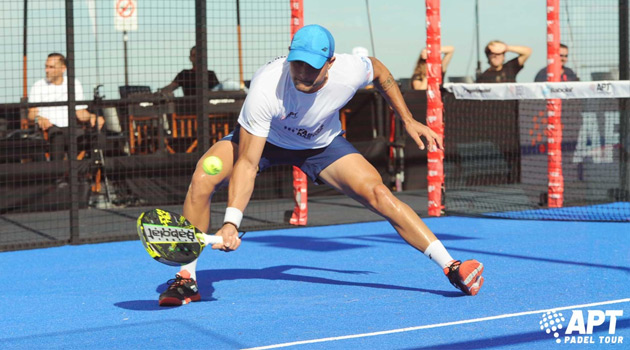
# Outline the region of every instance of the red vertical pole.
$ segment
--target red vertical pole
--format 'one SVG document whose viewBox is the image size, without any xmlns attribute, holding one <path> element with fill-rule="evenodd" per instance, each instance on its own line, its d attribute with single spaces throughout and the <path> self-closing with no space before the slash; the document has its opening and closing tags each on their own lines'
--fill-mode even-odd
<svg viewBox="0 0 630 350">
<path fill-rule="evenodd" d="M 563 207 L 564 182 L 562 168 L 562 125 L 561 121 L 562 101 L 559 99 L 548 99 L 546 106 L 548 121 L 547 129 L 548 169 L 548 207 L 553 208 Z M 559 6 L 560 0 L 547 0 L 547 78 L 548 82 L 559 82 L 561 73 L 561 63 L 559 55 L 560 39 Z"/>
<path fill-rule="evenodd" d="M 289 222 L 293 225 L 306 225 L 308 216 L 308 202 L 307 177 L 299 168 L 294 166 L 293 169 L 293 190 L 295 205 L 292 215 Z M 304 22 L 303 17 L 303 0 L 290 0 L 291 10 L 291 37 L 302 27 Z"/>
<path fill-rule="evenodd" d="M 444 139 L 443 106 L 441 97 L 440 86 L 442 77 L 441 56 L 440 0 L 426 0 L 426 43 L 428 56 L 427 59 L 427 75 L 428 79 L 427 96 L 427 116 L 426 121 L 428 126 L 439 135 L 442 140 Z M 442 192 L 444 185 L 444 175 L 443 166 L 444 152 L 441 150 L 428 150 L 427 158 L 428 162 L 428 214 L 431 216 L 440 216 L 444 207 L 442 203 Z"/>
<path fill-rule="evenodd" d="M 304 22 L 303 17 L 303 0 L 290 0 L 291 10 L 291 37 L 302 27 Z"/>
</svg>

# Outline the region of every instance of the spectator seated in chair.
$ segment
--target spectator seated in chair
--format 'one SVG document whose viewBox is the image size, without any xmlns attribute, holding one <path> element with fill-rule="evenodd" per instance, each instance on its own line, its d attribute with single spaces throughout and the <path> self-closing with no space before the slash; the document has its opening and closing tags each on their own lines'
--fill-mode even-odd
<svg viewBox="0 0 630 350">
<path fill-rule="evenodd" d="M 33 107 L 28 109 L 28 119 L 34 122 L 35 126 L 48 134 L 48 140 L 50 144 L 50 154 L 51 160 L 63 160 L 65 155 L 69 122 L 67 106 L 51 106 L 49 107 Z M 51 53 L 46 60 L 45 68 L 46 78 L 38 81 L 31 87 L 29 102 L 33 103 L 46 102 L 62 102 L 68 100 L 68 92 L 67 79 L 64 74 L 67 68 L 64 56 L 58 53 Z M 76 105 L 76 116 L 79 122 L 88 125 L 97 132 L 100 131 L 105 121 L 103 117 L 90 113 L 85 105 Z M 85 100 L 82 84 L 75 78 L 75 101 Z"/>
</svg>

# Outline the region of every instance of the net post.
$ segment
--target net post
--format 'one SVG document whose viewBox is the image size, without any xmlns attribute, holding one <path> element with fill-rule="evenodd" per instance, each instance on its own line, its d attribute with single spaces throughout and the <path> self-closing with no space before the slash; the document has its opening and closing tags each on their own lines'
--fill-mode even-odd
<svg viewBox="0 0 630 350">
<path fill-rule="evenodd" d="M 236 2 L 237 31 L 238 54 L 239 64 L 239 83 L 240 89 L 244 89 L 245 85 L 244 81 L 243 62 L 242 42 L 241 35 L 240 11 L 240 1 L 238 0 Z"/>
<path fill-rule="evenodd" d="M 195 75 L 195 82 L 196 92 L 194 101 L 198 124 L 197 133 L 198 146 L 197 151 L 201 154 L 205 153 L 210 147 L 210 140 L 208 136 L 210 133 L 210 121 L 208 117 L 210 113 L 209 104 L 208 83 L 209 85 L 207 70 L 208 72 L 207 51 L 208 47 L 207 42 L 207 20 L 206 16 L 207 10 L 206 0 L 195 0 L 195 44 L 197 72 L 201 72 Z"/>
<path fill-rule="evenodd" d="M 562 125 L 561 121 L 562 103 L 561 99 L 547 99 L 546 109 L 548 118 L 547 135 L 548 169 L 548 206 L 551 208 L 558 208 L 563 206 L 564 195 L 564 180 L 562 170 Z M 559 0 L 547 0 L 547 81 L 552 82 L 559 82 L 561 73 L 561 64 L 559 54 L 560 43 Z"/>
<path fill-rule="evenodd" d="M 625 194 L 625 200 L 628 200 L 627 193 L 630 193 L 630 114 L 628 111 L 628 98 L 620 100 L 620 119 L 619 123 L 620 133 L 620 188 Z M 630 55 L 629 0 L 619 0 L 619 79 L 623 81 L 630 81 Z"/>
<path fill-rule="evenodd" d="M 440 1 L 441 0 L 426 0 L 426 43 L 428 56 L 427 61 L 428 84 L 427 89 L 427 116 L 426 121 L 428 126 L 443 140 L 444 136 L 443 109 L 440 87 L 442 74 L 441 57 Z M 428 169 L 428 215 L 433 216 L 439 216 L 443 213 L 444 206 L 442 202 L 442 191 L 444 184 L 444 175 L 443 166 L 444 154 L 443 150 L 437 149 L 428 149 L 427 155 Z"/>
<path fill-rule="evenodd" d="M 629 0 L 619 0 L 619 80 L 630 80 L 630 36 L 629 21 L 630 17 L 629 6 Z"/>
<path fill-rule="evenodd" d="M 308 217 L 308 204 L 307 200 L 308 194 L 307 181 L 306 174 L 303 173 L 300 168 L 293 166 L 293 191 L 295 204 L 293 212 L 289 222 L 292 225 L 306 225 Z M 303 0 L 291 0 L 291 38 L 303 25 Z"/>
<path fill-rule="evenodd" d="M 77 131 L 76 105 L 75 72 L 75 61 L 74 30 L 73 1 L 65 0 L 65 7 L 66 33 L 66 55 L 68 107 L 68 140 L 68 149 L 70 204 L 70 244 L 80 244 L 79 219 L 79 194 L 78 171 L 78 164 L 75 158 L 77 153 Z"/>
</svg>

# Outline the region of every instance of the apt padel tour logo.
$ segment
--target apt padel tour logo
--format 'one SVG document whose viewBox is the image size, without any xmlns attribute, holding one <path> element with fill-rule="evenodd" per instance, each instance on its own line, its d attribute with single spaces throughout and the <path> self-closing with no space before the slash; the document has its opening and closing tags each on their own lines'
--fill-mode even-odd
<svg viewBox="0 0 630 350">
<path fill-rule="evenodd" d="M 540 330 L 554 337 L 557 344 L 609 344 L 611 345 L 624 344 L 622 336 L 615 335 L 616 331 L 617 318 L 623 316 L 623 310 L 571 310 L 571 314 L 559 312 L 552 310 L 542 314 L 539 322 Z"/>
</svg>

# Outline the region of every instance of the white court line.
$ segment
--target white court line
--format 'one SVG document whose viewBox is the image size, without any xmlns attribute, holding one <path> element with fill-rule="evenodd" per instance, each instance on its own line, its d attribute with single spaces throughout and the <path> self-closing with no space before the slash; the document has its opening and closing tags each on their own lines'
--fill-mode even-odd
<svg viewBox="0 0 630 350">
<path fill-rule="evenodd" d="M 515 313 L 465 320 L 428 325 L 404 328 L 376 332 L 324 338 L 293 342 L 243 349 L 244 350 L 257 350 L 272 349 L 299 345 L 334 341 L 383 335 L 406 332 L 427 329 L 480 322 L 507 318 L 516 317 L 534 314 L 541 314 L 548 311 L 557 311 L 571 309 L 577 309 L 589 307 L 630 302 L 630 298 L 621 299 L 594 303 L 561 307 L 530 311 Z"/>
</svg>

